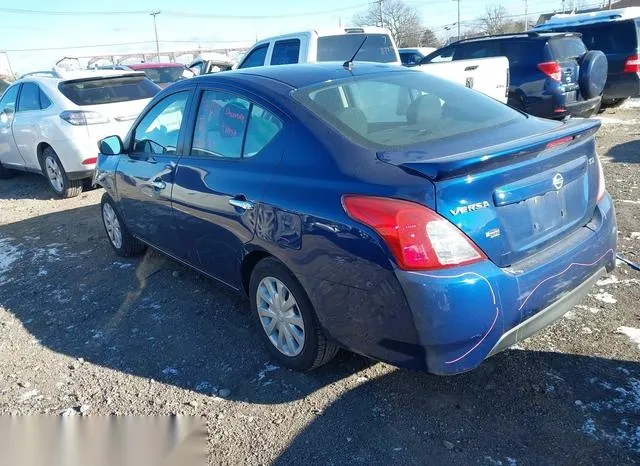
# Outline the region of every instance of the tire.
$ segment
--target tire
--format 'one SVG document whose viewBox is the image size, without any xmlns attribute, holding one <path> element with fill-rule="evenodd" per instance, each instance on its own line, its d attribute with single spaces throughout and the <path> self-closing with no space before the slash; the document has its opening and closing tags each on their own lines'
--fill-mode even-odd
<svg viewBox="0 0 640 466">
<path fill-rule="evenodd" d="M 0 163 L 0 179 L 7 179 L 13 177 L 15 173 L 15 171 L 4 167 Z"/>
<path fill-rule="evenodd" d="M 126 257 L 130 257 L 141 254 L 146 249 L 146 245 L 136 238 L 129 232 L 118 211 L 112 198 L 106 193 L 102 196 L 101 205 L 101 216 L 109 244 L 119 256 Z"/>
<path fill-rule="evenodd" d="M 624 104 L 627 100 L 627 98 L 620 98 L 616 99 L 605 99 L 601 105 L 605 108 L 617 108 Z"/>
<path fill-rule="evenodd" d="M 594 50 L 586 53 L 580 62 L 580 73 L 578 81 L 580 87 L 580 91 L 584 99 L 587 100 L 600 96 L 603 92 L 607 80 L 608 70 L 608 62 L 606 56 L 600 51 Z"/>
<path fill-rule="evenodd" d="M 260 335 L 272 356 L 283 366 L 298 371 L 310 371 L 327 363 L 337 355 L 339 347 L 328 340 L 320 325 L 312 305 L 305 291 L 296 279 L 283 264 L 269 256 L 257 263 L 250 278 L 249 291 L 252 311 L 258 321 Z M 282 312 L 291 298 L 293 302 L 288 311 Z M 275 307 L 269 306 L 265 296 L 270 298 Z M 282 338 L 282 349 L 277 347 Z M 280 295 L 286 302 L 278 301 Z M 277 318 L 276 324 L 271 322 Z M 288 332 L 290 338 L 285 338 Z M 270 313 L 276 317 L 269 317 Z M 281 329 L 286 329 L 281 334 Z M 269 326 L 272 330 L 269 334 Z"/>
<path fill-rule="evenodd" d="M 82 192 L 83 184 L 83 180 L 70 180 L 67 175 L 62 164 L 54 150 L 50 147 L 45 147 L 41 156 L 41 164 L 43 174 L 47 180 L 51 189 L 58 198 L 70 198 L 78 196 Z"/>
</svg>

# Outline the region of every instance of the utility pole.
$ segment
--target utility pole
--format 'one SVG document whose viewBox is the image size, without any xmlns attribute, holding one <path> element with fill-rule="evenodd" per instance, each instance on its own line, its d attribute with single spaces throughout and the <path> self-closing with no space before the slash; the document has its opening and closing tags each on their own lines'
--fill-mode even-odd
<svg viewBox="0 0 640 466">
<path fill-rule="evenodd" d="M 565 13 L 566 9 L 566 5 L 565 7 L 566 0 L 562 0 L 562 13 Z"/>
<path fill-rule="evenodd" d="M 8 52 L 0 52 L 1 53 L 3 53 L 6 57 L 8 68 L 9 71 L 12 79 L 15 79 L 16 77 L 13 72 L 9 56 Z"/>
<path fill-rule="evenodd" d="M 458 34 L 457 40 L 461 40 L 461 32 L 460 13 L 460 0 L 454 0 L 452 1 L 457 1 L 457 36 Z"/>
<path fill-rule="evenodd" d="M 611 10 L 612 8 L 612 0 L 608 0 L 608 9 Z"/>
<path fill-rule="evenodd" d="M 153 11 L 149 14 L 154 17 L 153 18 L 155 36 L 156 48 L 157 58 L 158 64 L 160 61 L 160 56 L 159 45 L 157 27 L 156 20 L 156 16 L 160 14 L 162 12 L 159 10 L 155 10 L 157 11 Z"/>
<path fill-rule="evenodd" d="M 382 6 L 383 0 L 377 0 L 377 1 L 379 8 L 379 15 L 380 27 L 384 27 L 383 18 Z"/>
</svg>

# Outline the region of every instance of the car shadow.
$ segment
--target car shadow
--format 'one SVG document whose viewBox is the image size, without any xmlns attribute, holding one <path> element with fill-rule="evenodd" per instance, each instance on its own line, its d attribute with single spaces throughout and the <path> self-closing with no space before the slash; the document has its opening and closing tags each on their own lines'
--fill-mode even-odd
<svg viewBox="0 0 640 466">
<path fill-rule="evenodd" d="M 41 200 L 56 199 L 56 198 L 47 181 L 43 176 L 37 174 L 17 171 L 15 171 L 10 178 L 6 179 L 0 180 L 0 199 L 37 199 Z"/>
<path fill-rule="evenodd" d="M 611 464 L 640 452 L 640 439 L 633 430 L 640 427 L 640 363 L 568 354 L 512 350 L 494 356 L 473 372 L 454 377 L 443 378 L 379 365 L 365 358 L 345 353 L 316 372 L 300 374 L 274 366 L 258 339 L 259 328 L 249 312 L 246 300 L 226 288 L 151 250 L 139 258 L 123 259 L 116 256 L 106 241 L 97 204 L 41 216 L 3 226 L 0 235 L 0 305 L 12 313 L 41 345 L 55 352 L 118 371 L 209 395 L 219 388 L 229 389 L 229 400 L 260 404 L 280 404 L 302 399 L 339 380 L 349 378 L 350 391 L 336 394 L 335 390 L 323 396 L 336 396 L 327 409 L 311 414 L 307 426 L 278 457 L 278 465 L 304 461 L 311 463 L 444 464 L 497 461 L 510 465 L 510 458 L 518 458 L 518 464 L 588 463 Z M 361 371 L 376 364 L 368 373 L 370 378 L 361 377 Z"/>
<path fill-rule="evenodd" d="M 615 162 L 624 163 L 640 163 L 640 140 L 632 140 L 612 147 L 607 153 L 606 155 L 612 158 Z"/>
</svg>

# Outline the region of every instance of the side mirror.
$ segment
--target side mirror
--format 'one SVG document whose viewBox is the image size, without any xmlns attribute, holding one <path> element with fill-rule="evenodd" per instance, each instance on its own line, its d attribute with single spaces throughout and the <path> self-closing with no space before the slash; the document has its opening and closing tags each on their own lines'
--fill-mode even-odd
<svg viewBox="0 0 640 466">
<path fill-rule="evenodd" d="M 122 140 L 119 136 L 115 135 L 116 136 L 110 136 L 100 140 L 98 144 L 99 152 L 104 155 L 118 155 L 124 153 L 124 148 Z"/>
<path fill-rule="evenodd" d="M 12 106 L 8 106 L 0 112 L 0 123 L 5 124 L 9 123 L 13 116 L 14 112 L 14 108 Z"/>
</svg>

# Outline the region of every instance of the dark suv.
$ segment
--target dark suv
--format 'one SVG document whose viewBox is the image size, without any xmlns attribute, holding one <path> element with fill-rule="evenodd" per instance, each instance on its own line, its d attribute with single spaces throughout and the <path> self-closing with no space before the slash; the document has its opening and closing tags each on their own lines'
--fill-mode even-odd
<svg viewBox="0 0 640 466">
<path fill-rule="evenodd" d="M 545 33 L 529 32 L 525 33 L 484 37 L 459 41 L 436 51 L 424 58 L 422 64 L 446 61 L 471 59 L 500 56 L 506 56 L 510 64 L 510 79 L 508 103 L 513 107 L 539 117 L 552 118 L 563 118 L 567 116 L 591 116 L 599 110 L 601 102 L 601 96 L 607 77 L 607 61 L 603 53 L 594 51 L 588 52 L 578 33 Z"/>
<path fill-rule="evenodd" d="M 616 105 L 622 103 L 626 98 L 640 96 L 640 58 L 639 54 L 640 44 L 640 18 L 625 19 L 624 10 L 612 10 L 608 12 L 603 12 L 597 16 L 577 15 L 555 19 L 536 27 L 536 30 L 571 31 L 581 33 L 583 42 L 589 50 L 600 50 L 607 56 L 609 67 L 607 83 L 604 90 L 603 101 L 605 105 Z"/>
</svg>

